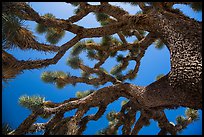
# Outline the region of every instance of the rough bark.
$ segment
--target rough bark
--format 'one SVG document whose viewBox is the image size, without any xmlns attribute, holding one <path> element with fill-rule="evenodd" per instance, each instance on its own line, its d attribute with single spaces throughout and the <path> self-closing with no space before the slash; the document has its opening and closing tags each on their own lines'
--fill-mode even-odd
<svg viewBox="0 0 204 137">
<path fill-rule="evenodd" d="M 145 124 L 151 118 L 158 121 L 161 127 L 159 134 L 165 134 L 168 132 L 175 135 L 178 130 L 176 126 L 171 125 L 167 119 L 163 111 L 164 108 L 190 107 L 196 109 L 202 109 L 202 27 L 202 23 L 189 18 L 181 14 L 174 13 L 163 8 L 161 3 L 157 3 L 152 7 L 146 7 L 142 2 L 138 5 L 144 10 L 144 14 L 134 15 L 128 15 L 127 12 L 117 7 L 104 3 L 98 6 L 90 5 L 86 3 L 79 4 L 83 10 L 76 15 L 67 20 L 57 19 L 46 19 L 40 16 L 36 11 L 22 3 L 17 4 L 25 11 L 23 12 L 17 8 L 13 10 L 20 16 L 26 20 L 31 20 L 44 25 L 63 29 L 71 32 L 77 35 L 77 36 L 60 47 L 57 54 L 54 58 L 41 61 L 20 62 L 24 69 L 40 68 L 48 65 L 57 63 L 69 48 L 83 38 L 99 37 L 118 33 L 124 45 L 111 46 L 105 50 L 96 44 L 87 44 L 86 47 L 95 49 L 104 53 L 105 57 L 98 62 L 93 69 L 82 64 L 78 65 L 81 70 L 100 75 L 100 77 L 91 79 L 76 77 L 56 78 L 56 82 L 64 82 L 67 84 L 81 82 L 89 84 L 112 82 L 113 86 L 104 87 L 85 97 L 80 99 L 66 101 L 60 104 L 50 102 L 49 106 L 46 103 L 44 108 L 40 110 L 40 113 L 52 114 L 56 115 L 42 127 L 45 129 L 45 134 L 82 134 L 89 120 L 98 120 L 105 111 L 107 105 L 121 97 L 129 98 L 129 103 L 123 106 L 120 112 L 117 114 L 119 122 L 107 132 L 113 133 L 122 125 L 123 134 L 138 134 L 139 131 Z M 134 60 L 136 63 L 134 71 L 122 77 L 122 81 L 138 73 L 141 58 L 143 57 L 148 46 L 152 44 L 156 38 L 161 38 L 168 48 L 170 53 L 171 69 L 169 73 L 158 80 L 147 86 L 143 87 L 123 82 L 114 77 L 99 70 L 99 68 L 106 60 L 110 55 L 110 51 L 121 51 L 127 49 L 132 50 L 140 47 L 140 52 L 137 57 L 130 56 L 126 56 L 123 60 L 122 66 L 125 66 L 130 60 Z M 91 12 L 102 12 L 114 17 L 117 21 L 107 26 L 95 28 L 83 28 L 72 23 L 81 19 Z M 130 44 L 125 39 L 121 32 L 125 30 L 131 30 L 135 30 L 134 33 L 140 40 L 136 43 Z M 22 134 L 28 131 L 29 127 L 25 127 L 26 124 L 22 124 L 13 134 Z M 63 113 L 77 108 L 76 116 L 63 118 Z M 94 115 L 82 116 L 92 107 L 99 107 L 98 112 Z M 130 127 L 134 124 L 135 117 L 137 110 L 142 112 L 140 119 L 136 122 L 132 131 Z M 137 33 L 137 29 L 148 31 L 150 33 L 143 38 Z M 37 127 L 36 125 L 31 125 L 36 117 L 32 121 L 29 117 L 22 123 L 29 123 L 30 128 Z M 128 113 L 124 112 L 128 109 Z M 4 52 L 3 55 L 8 55 Z M 10 58 L 15 61 L 15 58 Z M 129 53 L 136 54 L 134 52 Z"/>
</svg>

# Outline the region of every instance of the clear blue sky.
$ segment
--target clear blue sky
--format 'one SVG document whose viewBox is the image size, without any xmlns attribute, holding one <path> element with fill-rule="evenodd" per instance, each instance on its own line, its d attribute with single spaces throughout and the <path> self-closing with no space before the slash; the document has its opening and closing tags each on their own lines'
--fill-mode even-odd
<svg viewBox="0 0 204 137">
<path fill-rule="evenodd" d="M 39 95 L 44 96 L 46 100 L 50 100 L 54 102 L 61 102 L 71 97 L 75 97 L 75 93 L 78 91 L 84 91 L 90 89 L 94 89 L 93 85 L 92 87 L 85 84 L 78 84 L 74 87 L 69 85 L 62 89 L 57 89 L 55 85 L 43 83 L 40 79 L 42 72 L 53 70 L 51 71 L 61 70 L 67 72 L 69 72 L 74 75 L 79 76 L 80 71 L 76 70 L 72 70 L 69 66 L 67 66 L 65 61 L 69 55 L 69 52 L 67 52 L 56 65 L 52 65 L 46 68 L 37 70 L 28 70 L 18 76 L 7 84 L 3 83 L 4 88 L 2 94 L 2 121 L 10 124 L 12 128 L 17 128 L 19 125 L 31 112 L 25 108 L 21 107 L 18 103 L 19 97 L 23 95 Z M 145 56 L 141 59 L 141 65 L 136 79 L 132 81 L 127 81 L 136 85 L 145 86 L 155 81 L 156 76 L 160 74 L 167 74 L 170 70 L 170 59 L 169 52 L 166 47 L 160 50 L 156 49 L 152 44 L 146 52 Z M 73 15 L 73 10 L 76 8 L 68 4 L 61 2 L 50 3 L 46 2 L 30 2 L 31 6 L 42 15 L 46 13 L 50 13 L 54 14 L 57 18 L 61 18 L 66 19 Z M 120 104 L 124 98 L 120 98 L 118 100 L 108 106 L 106 113 L 97 121 L 93 121 L 89 122 L 86 130 L 83 134 L 95 134 L 99 130 L 107 126 L 108 124 L 106 117 L 107 112 L 112 110 L 119 111 L 121 107 Z M 33 59 L 37 59 L 52 58 L 55 54 L 46 53 L 42 52 L 38 52 L 34 50 L 28 51 L 22 51 L 18 49 L 14 49 L 7 51 L 13 54 L 17 58 L 21 60 Z M 197 134 L 202 135 L 202 111 L 199 109 L 200 119 L 187 127 L 181 134 L 186 135 L 190 134 L 192 135 Z M 88 28 L 93 27 L 97 27 L 100 25 L 96 21 L 92 14 L 90 14 L 82 20 L 76 23 Z M 187 15 L 200 21 L 202 20 L 202 12 L 193 12 L 188 6 L 184 6 L 176 5 L 175 8 L 179 8 Z M 142 130 L 138 133 L 142 135 L 147 134 L 157 134 L 159 130 L 157 123 L 151 120 L 151 125 L 142 129 Z M 165 110 L 169 121 L 175 122 L 176 116 L 185 114 L 185 108 L 180 108 L 176 110 Z M 28 21 L 24 24 L 32 30 L 37 37 L 39 42 L 45 42 L 44 35 L 40 35 L 36 34 L 34 29 L 36 24 L 35 22 Z M 138 7 L 134 7 L 128 4 L 114 3 L 114 5 L 118 5 L 127 10 L 130 14 L 134 14 L 138 11 Z M 116 60 L 113 58 L 109 58 L 103 66 L 105 68 L 109 71 L 116 64 Z M 56 45 L 61 45 L 69 40 L 75 36 L 67 31 L 65 37 Z M 84 52 L 81 56 L 84 60 L 85 64 L 91 66 L 95 63 L 86 59 Z M 94 114 L 97 110 L 96 108 L 92 108 L 87 114 Z M 75 111 L 66 112 L 66 116 L 74 115 Z M 40 119 L 36 122 L 45 122 L 48 120 Z M 135 40 L 132 38 L 128 38 L 129 43 L 130 42 Z M 134 63 L 130 63 L 129 68 L 133 67 Z M 97 38 L 94 40 L 98 41 L 101 39 Z M 96 5 L 97 3 L 91 3 Z M 128 52 L 123 52 L 124 54 Z M 121 132 L 119 130 L 119 135 Z M 138 119 L 139 113 L 137 117 Z"/>
</svg>

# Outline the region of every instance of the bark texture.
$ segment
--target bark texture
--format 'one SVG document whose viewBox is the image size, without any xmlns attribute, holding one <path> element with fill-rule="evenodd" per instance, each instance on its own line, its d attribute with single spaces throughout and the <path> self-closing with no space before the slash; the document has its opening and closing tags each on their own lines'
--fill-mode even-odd
<svg viewBox="0 0 204 137">
<path fill-rule="evenodd" d="M 86 124 L 91 120 L 98 120 L 104 113 L 108 105 L 120 97 L 124 97 L 129 100 L 127 104 L 123 105 L 120 111 L 115 114 L 115 124 L 110 124 L 105 133 L 112 134 L 116 132 L 120 126 L 123 126 L 122 131 L 123 134 L 132 135 L 138 134 L 142 127 L 148 125 L 150 118 L 158 121 L 161 131 L 157 134 L 175 134 L 183 127 L 180 125 L 174 125 L 169 122 L 164 112 L 164 109 L 174 109 L 178 107 L 189 107 L 195 109 L 202 109 L 202 23 L 188 17 L 175 11 L 172 6 L 177 3 L 157 2 L 147 6 L 141 2 L 136 2 L 144 12 L 141 14 L 133 15 L 129 15 L 128 12 L 118 7 L 110 5 L 108 2 L 103 2 L 99 5 L 91 5 L 85 2 L 80 2 L 79 5 L 81 9 L 77 14 L 71 17 L 66 20 L 62 19 L 51 19 L 45 18 L 38 13 L 27 4 L 22 2 L 10 3 L 3 4 L 3 12 L 9 12 L 14 13 L 25 20 L 34 21 L 42 25 L 56 28 L 74 33 L 76 36 L 66 43 L 58 47 L 51 45 L 40 44 L 32 38 L 31 42 L 40 46 L 35 46 L 27 44 L 28 48 L 47 51 L 48 50 L 57 52 L 55 56 L 51 59 L 28 61 L 19 61 L 5 51 L 2 52 L 3 62 L 3 78 L 12 78 L 24 70 L 29 69 L 37 69 L 57 63 L 69 49 L 76 45 L 82 38 L 103 37 L 114 34 L 118 34 L 121 43 L 117 43 L 110 40 L 106 46 L 92 42 L 84 44 L 85 49 L 93 50 L 97 53 L 91 56 L 98 61 L 93 68 L 87 66 L 80 61 L 77 67 L 88 74 L 95 74 L 99 77 L 93 78 L 70 76 L 69 75 L 62 77 L 56 76 L 52 82 L 65 85 L 69 84 L 84 83 L 92 85 L 103 85 L 108 82 L 112 82 L 112 86 L 103 87 L 83 98 L 76 98 L 67 100 L 61 103 L 56 103 L 49 101 L 44 102 L 44 106 L 38 110 L 33 112 L 16 130 L 10 133 L 14 135 L 29 133 L 39 129 L 44 130 L 44 135 L 81 135 L 86 128 Z M 168 48 L 170 53 L 171 69 L 169 73 L 158 80 L 144 87 L 128 83 L 124 83 L 125 80 L 134 78 L 139 70 L 140 61 L 145 54 L 146 49 L 158 38 L 161 39 Z M 121 59 L 121 69 L 127 67 L 129 61 L 134 61 L 135 65 L 134 69 L 123 76 L 114 76 L 104 71 L 100 68 L 114 52 L 128 50 L 129 54 Z M 108 19 L 108 25 L 96 28 L 86 28 L 73 24 L 92 12 L 99 13 L 103 13 L 113 17 Z M 38 123 L 32 124 L 36 121 L 37 116 L 43 114 L 54 115 L 47 123 Z M 128 43 L 124 35 L 127 34 L 136 37 L 138 41 L 133 43 Z M 84 116 L 88 110 L 93 107 L 98 107 L 96 114 Z M 70 117 L 64 117 L 64 113 L 72 110 L 77 109 L 75 115 Z M 134 125 L 136 115 L 139 110 L 141 113 L 140 117 Z M 140 32 L 142 30 L 149 32 L 145 37 Z M 8 70 L 18 70 L 15 72 L 9 73 Z M 27 45 L 22 45 L 21 50 Z"/>
</svg>

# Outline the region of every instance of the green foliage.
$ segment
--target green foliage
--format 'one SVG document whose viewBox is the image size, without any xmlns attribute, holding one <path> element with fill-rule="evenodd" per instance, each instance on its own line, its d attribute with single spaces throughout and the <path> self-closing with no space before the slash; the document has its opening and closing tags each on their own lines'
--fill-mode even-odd
<svg viewBox="0 0 204 137">
<path fill-rule="evenodd" d="M 43 72 L 41 75 L 41 80 L 42 78 L 43 82 L 47 83 L 51 83 L 55 81 L 56 77 L 55 78 L 52 74 L 52 72 L 46 71 L 48 72 Z"/>
<path fill-rule="evenodd" d="M 62 38 L 65 34 L 65 32 L 66 31 L 55 28 L 51 27 L 47 27 L 41 24 L 39 24 L 35 27 L 37 28 L 35 29 L 37 33 L 42 34 L 42 33 L 46 33 L 46 39 L 49 43 L 54 44 L 58 43 Z M 54 19 L 56 18 L 52 13 L 48 13 L 42 16 L 45 18 L 50 19 Z"/>
<path fill-rule="evenodd" d="M 94 43 L 94 40 L 92 39 L 90 39 L 85 42 L 87 43 Z"/>
<path fill-rule="evenodd" d="M 61 38 L 65 35 L 65 31 L 63 30 L 56 29 L 52 28 L 49 28 L 47 31 L 46 37 L 47 41 L 51 43 L 51 44 L 55 44 L 58 43 Z"/>
<path fill-rule="evenodd" d="M 31 110 L 35 110 L 43 106 L 43 104 L 45 100 L 45 98 L 44 97 L 36 96 L 30 96 L 24 95 L 20 97 L 19 100 L 19 104 L 22 106 Z"/>
<path fill-rule="evenodd" d="M 129 30 L 123 30 L 122 32 L 125 37 L 131 37 L 133 35 L 131 31 Z"/>
<path fill-rule="evenodd" d="M 81 9 L 80 8 L 77 8 L 74 10 L 74 14 L 78 14 L 79 13 Z"/>
<path fill-rule="evenodd" d="M 135 15 L 140 14 L 144 13 L 142 12 L 144 11 L 137 11 Z"/>
<path fill-rule="evenodd" d="M 202 11 L 202 2 L 191 2 L 190 6 L 193 10 L 197 12 Z"/>
<path fill-rule="evenodd" d="M 43 17 L 51 19 L 55 19 L 55 16 L 51 13 L 45 13 L 47 14 L 43 15 Z"/>
<path fill-rule="evenodd" d="M 198 110 L 190 109 L 192 108 L 187 108 L 185 112 L 185 113 L 187 117 L 193 119 L 191 120 L 195 121 L 199 119 L 199 115 Z"/>
<path fill-rule="evenodd" d="M 146 31 L 140 30 L 137 31 L 141 34 L 139 35 L 145 36 L 146 35 Z"/>
<path fill-rule="evenodd" d="M 156 78 L 156 80 L 158 80 L 164 76 L 164 74 L 159 74 Z"/>
<path fill-rule="evenodd" d="M 81 98 L 85 97 L 94 92 L 94 90 L 87 90 L 83 92 L 79 91 L 77 91 L 75 95 L 77 98 Z"/>
<path fill-rule="evenodd" d="M 2 133 L 3 135 L 7 135 L 9 133 L 13 130 L 9 125 L 10 124 L 4 123 L 2 125 Z"/>
<path fill-rule="evenodd" d="M 116 74 L 116 78 L 121 81 L 122 81 L 123 75 L 121 73 L 117 73 L 119 74 Z"/>
<path fill-rule="evenodd" d="M 89 49 L 87 52 L 87 56 L 90 60 L 94 60 L 95 58 L 96 53 L 95 50 Z"/>
<path fill-rule="evenodd" d="M 155 48 L 160 49 L 162 49 L 164 47 L 164 43 L 160 40 L 162 39 L 157 39 L 155 42 Z"/>
<path fill-rule="evenodd" d="M 102 13 L 95 13 L 97 21 L 104 21 L 108 19 L 110 17 L 106 14 Z"/>
<path fill-rule="evenodd" d="M 73 47 L 71 52 L 69 53 L 73 56 L 78 56 L 82 51 L 85 47 L 85 42 L 78 42 L 77 45 L 76 43 L 74 47 Z"/>
<path fill-rule="evenodd" d="M 122 42 L 118 40 L 118 39 L 113 37 L 111 41 L 112 41 L 113 44 L 118 45 L 122 45 Z"/>
<path fill-rule="evenodd" d="M 137 74 L 132 74 L 131 76 L 130 74 L 129 80 L 132 80 L 136 78 L 137 76 Z M 133 73 L 134 69 L 133 71 L 132 69 L 128 71 L 128 75 L 129 74 Z"/>
<path fill-rule="evenodd" d="M 119 54 L 116 59 L 118 61 L 116 62 L 121 62 L 123 60 L 124 56 L 121 54 Z"/>
<path fill-rule="evenodd" d="M 109 35 L 102 37 L 101 44 L 101 46 L 109 47 L 110 46 L 112 37 Z"/>
<path fill-rule="evenodd" d="M 48 28 L 45 26 L 41 24 L 37 24 L 36 31 L 37 33 L 41 34 L 46 32 Z"/>
<path fill-rule="evenodd" d="M 104 54 L 104 52 L 102 51 L 98 51 L 97 53 L 98 57 L 103 58 Z"/>
<path fill-rule="evenodd" d="M 119 73 L 123 70 L 122 65 L 123 64 L 120 64 L 115 66 L 111 69 L 110 73 L 113 75 L 115 75 Z"/>
<path fill-rule="evenodd" d="M 116 112 L 114 111 L 109 112 L 106 116 L 106 117 L 108 121 L 113 121 L 116 117 Z"/>
<path fill-rule="evenodd" d="M 65 82 L 61 81 L 57 81 L 56 84 L 57 88 L 60 89 L 64 88 L 66 84 Z"/>
<path fill-rule="evenodd" d="M 107 133 L 108 127 L 103 129 L 102 129 L 97 132 L 96 135 L 107 135 Z"/>
<path fill-rule="evenodd" d="M 81 63 L 82 63 L 81 59 L 80 58 L 76 56 L 77 57 L 71 57 L 67 59 L 67 65 L 71 66 L 73 69 L 78 69 L 80 64 Z"/>
<path fill-rule="evenodd" d="M 46 71 L 42 73 L 41 78 L 45 83 L 51 83 L 56 82 L 54 81 L 58 78 L 63 78 L 67 76 L 67 74 L 62 71 L 57 71 L 53 72 L 49 71 Z"/>
<path fill-rule="evenodd" d="M 81 71 L 81 76 L 85 78 L 89 78 L 90 75 L 91 74 L 84 71 Z"/>
<path fill-rule="evenodd" d="M 111 52 L 110 55 L 110 57 L 115 57 L 117 55 L 117 51 L 113 52 Z"/>
<path fill-rule="evenodd" d="M 101 67 L 98 69 L 108 74 L 108 72 L 105 68 Z"/>
<path fill-rule="evenodd" d="M 121 107 L 127 103 L 128 103 L 128 100 L 123 100 L 121 103 Z"/>
<path fill-rule="evenodd" d="M 105 26 L 110 24 L 110 22 L 106 21 L 102 21 L 100 22 L 101 26 Z"/>
<path fill-rule="evenodd" d="M 23 20 L 16 16 L 12 14 L 8 14 L 2 13 L 2 44 L 3 48 L 9 48 L 9 49 L 15 46 L 15 44 L 13 42 L 13 38 L 18 36 L 19 32 L 18 30 L 23 26 Z"/>
<path fill-rule="evenodd" d="M 185 125 L 186 121 L 186 119 L 182 116 L 178 116 L 176 119 L 177 124 L 181 125 Z"/>
</svg>

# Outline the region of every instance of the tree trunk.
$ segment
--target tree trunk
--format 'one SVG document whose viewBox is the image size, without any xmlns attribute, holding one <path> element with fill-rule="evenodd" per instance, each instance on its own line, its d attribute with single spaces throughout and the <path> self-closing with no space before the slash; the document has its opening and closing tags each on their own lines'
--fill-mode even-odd
<svg viewBox="0 0 204 137">
<path fill-rule="evenodd" d="M 145 101 L 145 105 L 149 107 L 164 106 L 182 106 L 196 108 L 202 108 L 202 23 L 198 22 L 194 20 L 179 14 L 175 14 L 171 12 L 165 11 L 152 10 L 147 14 L 146 23 L 148 31 L 154 33 L 163 40 L 163 41 L 167 46 L 170 52 L 171 70 L 168 75 L 167 75 L 160 80 L 156 82 L 149 85 L 143 90 L 141 95 Z"/>
</svg>

